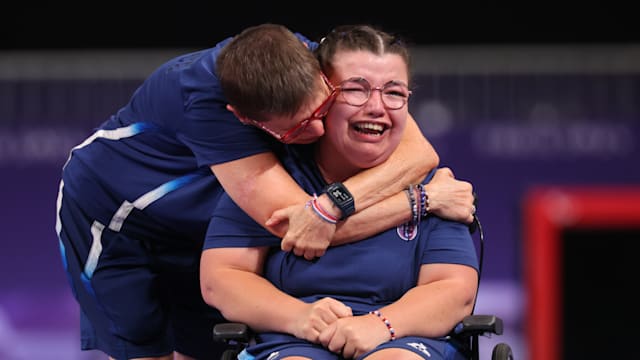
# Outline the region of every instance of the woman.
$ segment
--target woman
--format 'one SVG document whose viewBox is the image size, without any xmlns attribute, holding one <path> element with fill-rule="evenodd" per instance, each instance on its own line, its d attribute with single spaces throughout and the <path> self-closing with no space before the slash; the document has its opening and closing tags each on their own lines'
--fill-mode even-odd
<svg viewBox="0 0 640 360">
<path fill-rule="evenodd" d="M 464 358 L 443 337 L 465 316 L 471 313 L 477 289 L 477 257 L 467 226 L 428 215 L 428 200 L 420 184 L 393 199 L 406 208 L 408 223 L 372 236 L 360 242 L 329 248 L 321 258 L 311 261 L 271 247 L 279 245 L 278 239 L 263 231 L 229 201 L 221 201 L 214 224 L 217 230 L 206 241 L 201 264 L 201 283 L 205 301 L 220 310 L 227 319 L 246 323 L 258 333 L 256 345 L 248 348 L 246 352 L 257 359 L 338 359 L 342 358 L 383 359 L 451 359 Z M 408 117 L 409 79 L 409 56 L 406 46 L 394 37 L 367 26 L 348 26 L 335 29 L 320 43 L 316 53 L 331 85 L 334 102 L 325 120 L 326 135 L 315 144 L 307 146 L 289 146 L 283 160 L 289 172 L 309 193 L 321 191 L 327 184 L 340 181 L 385 161 L 399 144 Z M 329 222 L 337 221 L 313 198 L 308 203 L 308 209 Z"/>
</svg>

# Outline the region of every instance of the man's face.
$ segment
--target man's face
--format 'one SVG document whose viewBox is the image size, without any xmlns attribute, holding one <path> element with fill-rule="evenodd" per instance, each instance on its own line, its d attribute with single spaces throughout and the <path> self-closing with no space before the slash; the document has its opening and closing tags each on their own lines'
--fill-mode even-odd
<svg viewBox="0 0 640 360">
<path fill-rule="evenodd" d="M 268 120 L 261 122 L 246 118 L 240 120 L 244 123 L 252 125 L 257 127 L 268 133 L 281 142 L 288 144 L 306 144 L 314 142 L 324 134 L 324 126 L 323 121 L 334 101 L 337 94 L 335 90 L 323 74 L 322 79 L 323 84 L 319 89 L 320 93 L 312 97 L 312 101 L 291 117 L 286 117 L 270 116 Z"/>
</svg>

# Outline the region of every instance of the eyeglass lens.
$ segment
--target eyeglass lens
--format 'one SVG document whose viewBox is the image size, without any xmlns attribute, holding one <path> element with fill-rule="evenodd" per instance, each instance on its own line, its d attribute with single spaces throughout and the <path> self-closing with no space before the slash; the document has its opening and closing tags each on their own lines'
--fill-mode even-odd
<svg viewBox="0 0 640 360">
<path fill-rule="evenodd" d="M 382 101 L 385 106 L 390 109 L 398 109 L 403 107 L 407 102 L 410 92 L 407 86 L 401 82 L 395 81 L 388 82 L 383 86 L 372 88 L 369 82 L 363 78 L 354 78 L 343 81 L 340 85 L 339 88 L 344 99 L 348 104 L 355 106 L 363 106 L 369 99 L 373 90 L 380 90 Z"/>
</svg>

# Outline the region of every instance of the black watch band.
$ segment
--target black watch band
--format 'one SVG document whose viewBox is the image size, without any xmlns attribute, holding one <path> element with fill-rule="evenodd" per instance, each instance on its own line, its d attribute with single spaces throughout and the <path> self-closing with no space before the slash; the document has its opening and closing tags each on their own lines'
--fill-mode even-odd
<svg viewBox="0 0 640 360">
<path fill-rule="evenodd" d="M 342 215 L 340 219 L 342 220 L 346 218 L 355 212 L 355 205 L 354 200 L 352 195 L 341 182 L 336 182 L 331 184 L 326 187 L 325 192 L 332 201 L 341 211 Z"/>
</svg>

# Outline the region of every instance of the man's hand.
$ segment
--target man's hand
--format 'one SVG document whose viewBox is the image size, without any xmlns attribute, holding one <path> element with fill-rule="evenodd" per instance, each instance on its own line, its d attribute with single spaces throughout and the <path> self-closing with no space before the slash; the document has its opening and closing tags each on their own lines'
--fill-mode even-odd
<svg viewBox="0 0 640 360">
<path fill-rule="evenodd" d="M 472 223 L 474 219 L 475 211 L 473 187 L 470 182 L 455 179 L 452 170 L 445 167 L 437 170 L 430 182 L 424 186 L 428 195 L 429 201 L 429 211 L 439 217 L 468 224 Z"/>
<path fill-rule="evenodd" d="M 291 251 L 298 256 L 304 256 L 305 259 L 310 260 L 323 255 L 330 244 L 336 229 L 336 225 L 324 221 L 309 208 L 304 205 L 295 205 L 275 211 L 267 221 L 266 226 L 273 227 L 282 226 L 283 222 L 288 222 L 288 228 L 281 242 L 281 249 L 284 251 Z"/>
<path fill-rule="evenodd" d="M 326 297 L 307 305 L 305 313 L 298 317 L 290 333 L 298 338 L 307 340 L 313 343 L 319 343 L 319 335 L 329 326 L 339 319 L 352 316 L 352 309 L 341 302 L 332 298 Z"/>
</svg>

